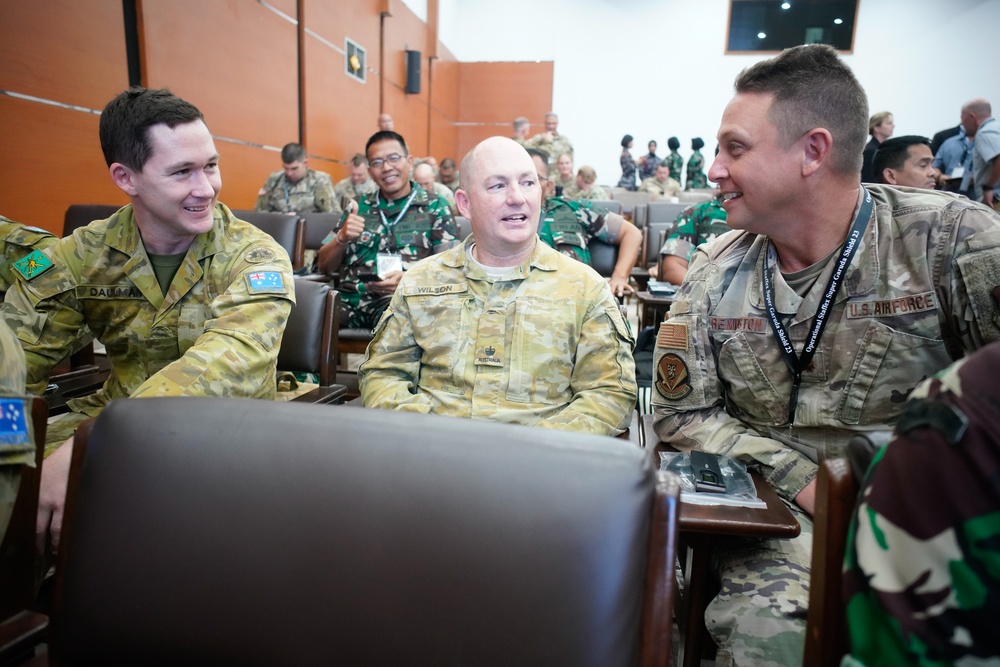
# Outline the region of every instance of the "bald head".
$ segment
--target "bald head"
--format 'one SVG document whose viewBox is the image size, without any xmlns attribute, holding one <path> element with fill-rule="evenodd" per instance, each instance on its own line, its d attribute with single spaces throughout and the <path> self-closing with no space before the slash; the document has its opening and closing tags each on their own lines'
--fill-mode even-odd
<svg viewBox="0 0 1000 667">
<path fill-rule="evenodd" d="M 992 110 L 989 101 L 984 98 L 976 98 L 966 103 L 961 110 L 961 123 L 965 130 L 968 136 L 973 137 L 982 123 L 992 115 Z"/>
<path fill-rule="evenodd" d="M 433 187 L 435 180 L 435 175 L 433 167 L 429 164 L 425 162 L 414 168 L 413 173 L 414 180 L 426 191 L 433 194 Z"/>
<path fill-rule="evenodd" d="M 394 130 L 394 122 L 392 116 L 389 114 L 385 113 L 378 116 L 378 123 L 379 131 L 390 131 Z"/>
</svg>

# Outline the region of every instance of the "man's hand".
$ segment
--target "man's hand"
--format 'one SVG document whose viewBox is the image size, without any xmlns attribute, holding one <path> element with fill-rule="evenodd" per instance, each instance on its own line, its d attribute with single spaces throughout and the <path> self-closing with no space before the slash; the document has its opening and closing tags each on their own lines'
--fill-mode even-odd
<svg viewBox="0 0 1000 667">
<path fill-rule="evenodd" d="M 395 291 L 403 275 L 402 271 L 394 271 L 388 273 L 383 280 L 367 283 L 367 287 L 370 292 L 380 295 L 392 295 Z"/>
<path fill-rule="evenodd" d="M 628 279 L 623 279 L 612 276 L 609 280 L 609 284 L 612 294 L 617 297 L 621 297 L 632 294 L 634 290 L 630 284 Z"/>
<path fill-rule="evenodd" d="M 813 478 L 795 497 L 795 502 L 806 512 L 812 517 L 814 514 L 816 497 L 817 479 Z"/>
<path fill-rule="evenodd" d="M 346 245 L 359 237 L 364 230 L 365 226 L 365 221 L 363 217 L 357 215 L 358 207 L 357 201 L 352 200 L 345 210 L 348 214 L 343 224 L 337 234 L 337 238 L 341 245 Z"/>
<path fill-rule="evenodd" d="M 61 528 L 65 504 L 69 471 L 72 457 L 73 441 L 72 436 L 44 461 L 41 472 L 39 498 L 36 520 L 36 550 L 39 555 L 44 553 L 47 535 L 50 535 L 50 541 L 53 553 L 57 552 L 61 535 Z"/>
<path fill-rule="evenodd" d="M 994 193 L 993 189 L 983 190 L 983 202 L 988 206 L 993 207 L 994 203 Z"/>
</svg>

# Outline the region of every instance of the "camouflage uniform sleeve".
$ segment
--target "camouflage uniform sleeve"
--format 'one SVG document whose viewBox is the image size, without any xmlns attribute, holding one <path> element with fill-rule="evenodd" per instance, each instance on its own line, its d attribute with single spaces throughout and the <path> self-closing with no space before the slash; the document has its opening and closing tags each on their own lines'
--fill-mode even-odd
<svg viewBox="0 0 1000 667">
<path fill-rule="evenodd" d="M 286 322 L 294 301 L 294 281 L 291 266 L 286 253 L 270 239 L 252 243 L 238 256 L 231 269 L 232 281 L 226 291 L 213 299 L 209 306 L 210 321 L 206 322 L 204 331 L 181 357 L 147 379 L 132 393 L 132 397 L 167 396 L 201 396 L 268 397 L 268 392 L 261 387 L 270 387 L 270 398 L 274 397 L 276 360 Z M 281 279 L 265 284 L 260 283 L 260 275 L 273 277 L 274 273 Z"/>
<path fill-rule="evenodd" d="M 457 240 L 459 235 L 456 223 L 447 202 L 443 198 L 433 197 L 428 208 L 434 218 L 431 233 L 431 243 L 435 248 L 435 252 L 440 252 L 453 246 Z"/>
<path fill-rule="evenodd" d="M 259 193 L 254 206 L 254 210 L 259 211 L 269 211 L 269 194 L 273 189 L 277 180 L 277 174 L 271 174 L 266 180 Z"/>
<path fill-rule="evenodd" d="M 367 408 L 375 408 L 415 412 L 426 414 L 431 410 L 430 400 L 424 395 L 417 392 L 422 352 L 414 337 L 411 317 L 406 300 L 403 296 L 404 290 L 398 288 L 374 331 L 373 338 L 367 349 L 365 358 L 358 371 L 359 384 L 363 405 Z"/>
<path fill-rule="evenodd" d="M 343 212 L 334 189 L 331 177 L 327 174 L 323 172 L 317 172 L 318 176 L 318 180 L 315 193 L 315 206 L 318 212 L 326 212 L 340 215 Z"/>
<path fill-rule="evenodd" d="M 607 283 L 602 280 L 594 283 L 592 298 L 581 328 L 576 350 L 576 357 L 570 380 L 573 400 L 555 414 L 535 424 L 542 427 L 599 434 L 618 435 L 629 427 L 636 404 L 637 390 L 633 353 L 634 339 L 618 308 Z"/>
<path fill-rule="evenodd" d="M 968 352 L 1000 339 L 1000 215 L 986 207 L 957 200 L 943 216 L 943 228 L 948 228 L 949 218 L 955 217 L 955 224 L 951 225 L 952 237 L 948 247 L 955 247 L 954 262 L 942 272 L 941 289 L 948 290 L 942 303 L 950 304 L 950 319 L 963 348 Z"/>
<path fill-rule="evenodd" d="M 80 344 L 89 333 L 83 313 L 83 307 L 75 292 L 76 283 L 67 265 L 65 253 L 73 253 L 77 248 L 71 237 L 62 240 L 47 250 L 45 254 L 54 266 L 28 281 L 19 276 L 7 293 L 1 309 L 6 322 L 18 338 L 24 351 L 27 367 L 26 387 L 32 394 L 41 395 L 45 389 L 51 368 L 68 355 L 78 349 Z"/>
<path fill-rule="evenodd" d="M 690 269 L 678 293 L 667 320 L 660 324 L 653 359 L 653 385 L 654 429 L 662 441 L 682 451 L 697 450 L 734 457 L 754 465 L 764 473 L 768 482 L 785 498 L 791 500 L 816 476 L 817 466 L 809 458 L 781 442 L 761 435 L 727 413 L 724 398 L 724 388 L 719 378 L 716 358 L 709 338 L 707 317 L 713 292 L 712 285 L 720 276 L 704 251 L 699 249 L 695 252 Z"/>
</svg>

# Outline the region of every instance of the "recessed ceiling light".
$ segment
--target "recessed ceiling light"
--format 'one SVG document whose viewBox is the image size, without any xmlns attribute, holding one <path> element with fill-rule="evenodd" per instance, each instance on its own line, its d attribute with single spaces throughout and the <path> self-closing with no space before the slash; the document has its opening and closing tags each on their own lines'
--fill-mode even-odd
<svg viewBox="0 0 1000 667">
<path fill-rule="evenodd" d="M 833 20 L 836 25 L 839 25 L 843 23 L 843 20 L 839 18 L 837 18 Z"/>
<path fill-rule="evenodd" d="M 790 9 L 791 5 L 789 2 L 784 2 L 780 5 L 783 10 L 787 10 Z"/>
<path fill-rule="evenodd" d="M 762 32 L 760 32 L 756 35 L 759 39 L 763 39 L 766 38 L 766 33 Z"/>
</svg>

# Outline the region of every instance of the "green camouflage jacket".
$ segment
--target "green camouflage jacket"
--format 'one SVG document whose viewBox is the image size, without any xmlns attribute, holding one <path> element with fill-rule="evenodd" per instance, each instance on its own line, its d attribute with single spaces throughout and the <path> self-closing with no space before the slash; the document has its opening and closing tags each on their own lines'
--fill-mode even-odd
<svg viewBox="0 0 1000 667">
<path fill-rule="evenodd" d="M 20 264 L 18 282 L 10 288 L 1 313 L 20 340 L 26 356 L 28 390 L 40 395 L 51 370 L 88 331 L 105 346 L 113 369 L 102 390 L 93 395 L 69 401 L 71 409 L 94 417 L 110 399 L 133 396 L 225 396 L 275 398 L 275 363 L 285 323 L 294 300 L 293 276 L 287 254 L 273 239 L 247 223 L 237 220 L 223 204 L 216 206 L 213 229 L 195 238 L 165 295 L 161 291 L 128 205 L 102 223 L 82 227 L 47 250 L 25 257 L 34 264 Z"/>
<path fill-rule="evenodd" d="M 708 201 L 697 204 L 683 211 L 678 217 L 674 230 L 666 240 L 660 250 L 660 255 L 670 255 L 679 257 L 689 262 L 697 246 L 712 240 L 731 230 L 726 223 L 726 211 L 714 197 Z"/>
<path fill-rule="evenodd" d="M 620 225 L 609 224 L 608 211 L 598 206 L 593 206 L 590 201 L 572 200 L 561 197 L 551 197 L 546 201 L 538 229 L 538 235 L 544 243 L 571 257 L 589 265 L 591 258 L 588 243 L 593 236 L 609 243 L 614 243 L 620 230 Z"/>
<path fill-rule="evenodd" d="M 0 302 L 8 287 L 16 280 L 13 263 L 36 249 L 43 250 L 54 244 L 59 239 L 52 234 L 42 229 L 23 225 L 0 216 Z"/>
<path fill-rule="evenodd" d="M 324 172 L 308 169 L 305 176 L 294 184 L 288 182 L 283 171 L 276 171 L 270 175 L 259 193 L 254 209 L 260 211 L 267 211 L 288 213 L 323 212 L 338 214 L 342 212 L 338 199 L 334 192 L 334 188 L 330 176 Z"/>
</svg>

